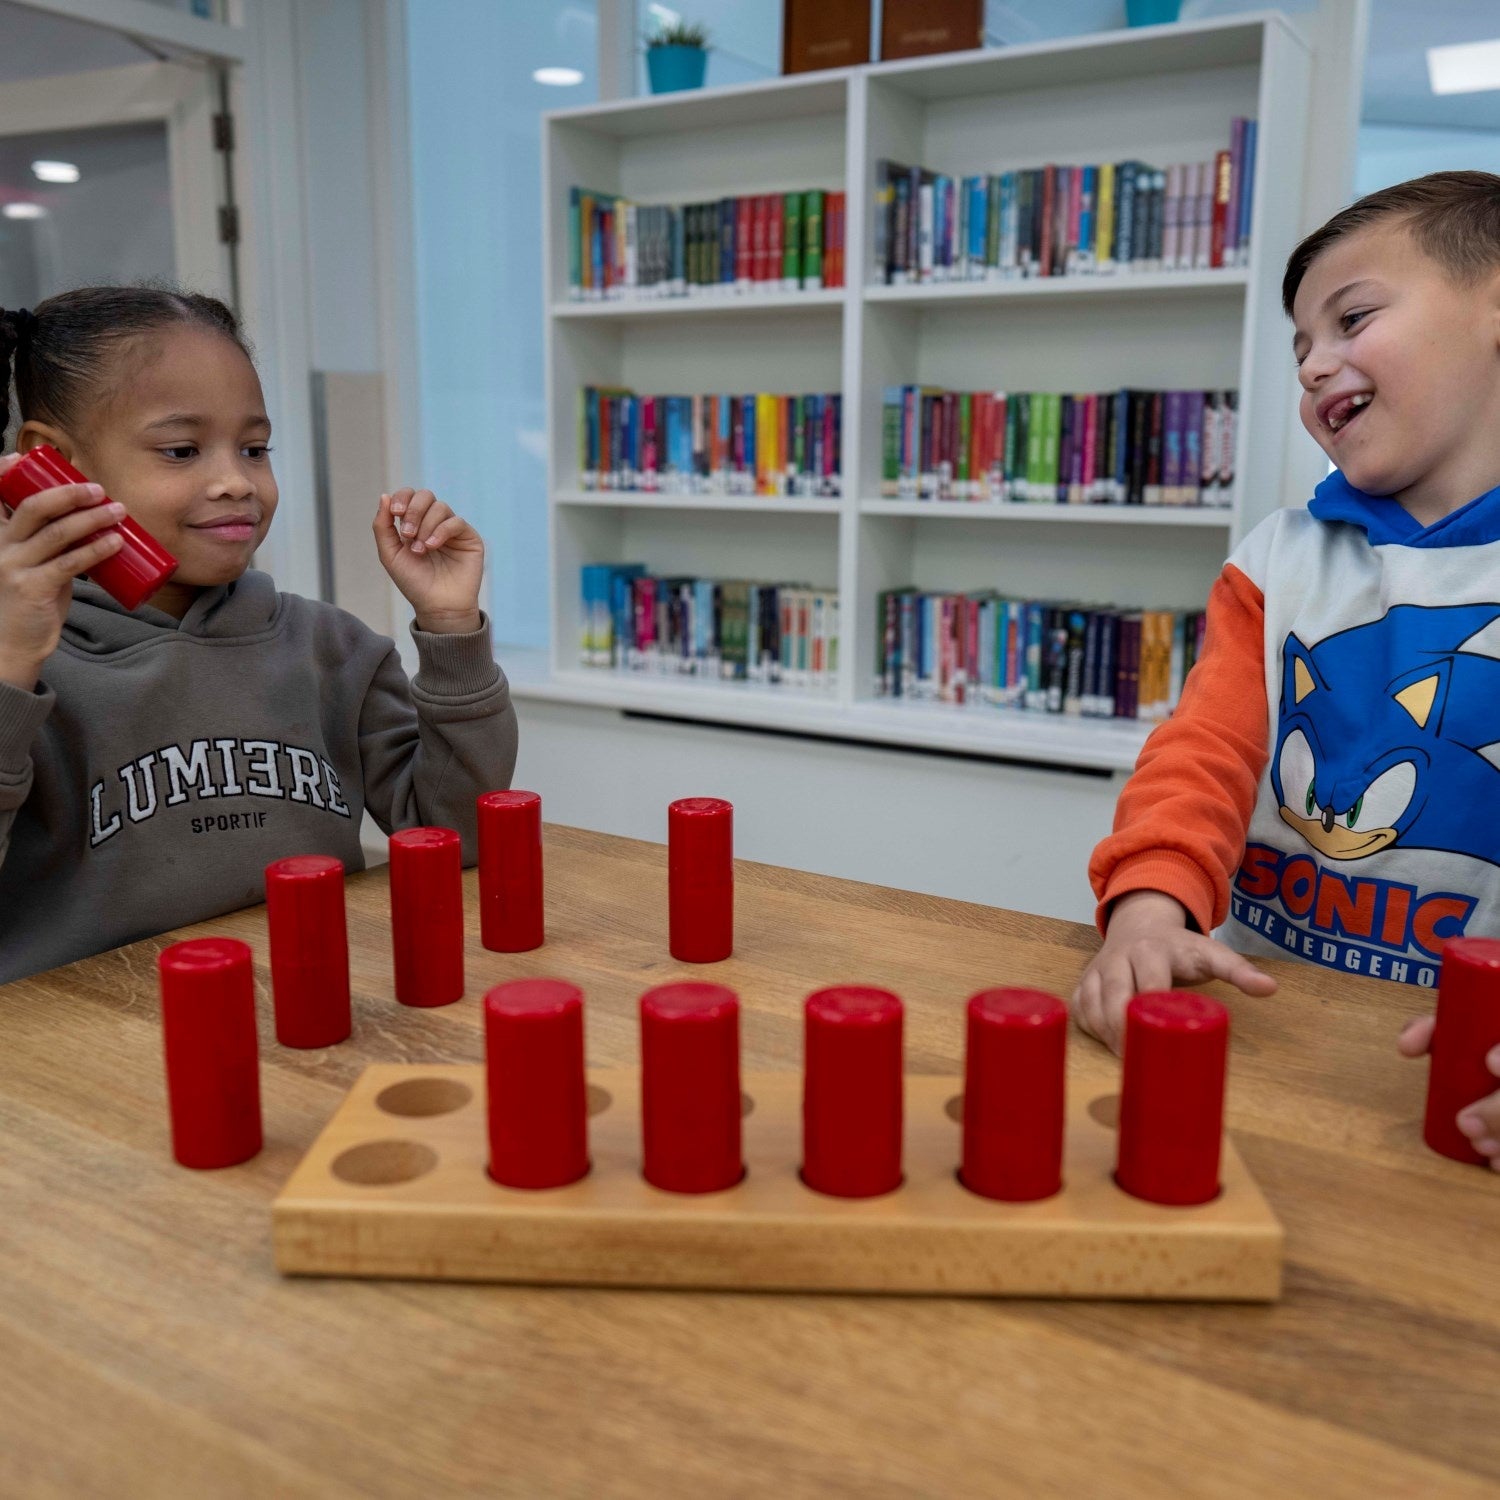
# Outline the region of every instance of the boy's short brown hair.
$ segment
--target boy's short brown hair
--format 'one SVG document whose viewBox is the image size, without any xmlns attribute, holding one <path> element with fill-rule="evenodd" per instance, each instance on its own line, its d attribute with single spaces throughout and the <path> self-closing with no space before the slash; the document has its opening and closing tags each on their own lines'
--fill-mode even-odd
<svg viewBox="0 0 1500 1500">
<path fill-rule="evenodd" d="M 1311 263 L 1335 242 L 1374 223 L 1389 219 L 1403 221 L 1424 253 L 1440 264 L 1459 285 L 1468 285 L 1500 266 L 1500 176 L 1480 171 L 1437 172 L 1371 193 L 1345 208 L 1303 240 L 1289 256 L 1282 287 L 1284 312 L 1291 318 L 1296 294 Z"/>
</svg>

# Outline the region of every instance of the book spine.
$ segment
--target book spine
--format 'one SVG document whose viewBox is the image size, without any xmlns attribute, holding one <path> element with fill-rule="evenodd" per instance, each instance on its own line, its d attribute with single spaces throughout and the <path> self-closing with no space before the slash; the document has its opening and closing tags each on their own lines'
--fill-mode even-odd
<svg viewBox="0 0 1500 1500">
<path fill-rule="evenodd" d="M 1161 506 L 1164 502 L 1162 476 L 1162 463 L 1164 416 L 1164 392 L 1154 391 L 1149 394 L 1149 423 L 1147 431 L 1146 469 L 1144 491 L 1144 504 Z"/>
<path fill-rule="evenodd" d="M 1125 272 L 1132 270 L 1136 187 L 1136 164 L 1128 161 L 1118 165 L 1118 202 L 1115 258 L 1120 271 Z"/>
<path fill-rule="evenodd" d="M 1182 484 L 1183 466 L 1183 415 L 1185 392 L 1173 390 L 1165 393 L 1162 442 L 1162 503 L 1177 506 L 1185 503 Z"/>
<path fill-rule="evenodd" d="M 804 287 L 818 288 L 825 285 L 823 252 L 824 248 L 823 222 L 824 218 L 824 195 L 822 191 L 814 189 L 806 191 L 803 201 L 803 241 L 802 274 Z"/>
<path fill-rule="evenodd" d="M 871 261 L 876 282 L 890 283 L 891 222 L 894 200 L 891 162 L 885 158 L 879 158 L 875 165 L 874 211 L 871 250 Z"/>
<path fill-rule="evenodd" d="M 1250 257 L 1254 186 L 1256 171 L 1256 155 L 1258 136 L 1258 121 L 1251 119 L 1244 121 L 1242 168 L 1239 201 L 1238 265 L 1248 266 Z"/>
<path fill-rule="evenodd" d="M 1231 163 L 1230 154 L 1228 150 L 1217 153 L 1215 160 L 1209 261 L 1211 268 L 1221 268 L 1225 263 L 1225 238 L 1231 183 Z"/>
<path fill-rule="evenodd" d="M 1180 165 L 1173 165 L 1167 170 L 1166 191 L 1163 209 L 1162 255 L 1162 270 L 1175 271 L 1179 269 L 1179 255 L 1184 167 Z"/>
<path fill-rule="evenodd" d="M 781 283 L 784 291 L 800 290 L 802 282 L 802 250 L 801 217 L 802 195 L 798 193 L 789 193 L 783 197 L 783 239 L 781 269 Z"/>
<path fill-rule="evenodd" d="M 1200 443 L 1202 462 L 1200 473 L 1200 503 L 1211 506 L 1218 505 L 1217 495 L 1219 472 L 1219 457 L 1221 449 L 1222 407 L 1221 392 L 1211 391 L 1205 393 L 1204 415 Z"/>
<path fill-rule="evenodd" d="M 785 209 L 782 194 L 769 195 L 767 220 L 765 282 L 764 291 L 777 291 L 782 287 L 783 267 L 783 246 L 785 223 Z"/>
<path fill-rule="evenodd" d="M 1225 220 L 1223 232 L 1223 264 L 1231 267 L 1239 265 L 1239 200 L 1243 179 L 1244 117 L 1234 117 L 1231 122 L 1230 163 L 1228 194 L 1225 207 Z"/>
<path fill-rule="evenodd" d="M 1235 454 L 1238 436 L 1237 391 L 1230 390 L 1223 392 L 1222 401 L 1217 503 L 1221 507 L 1229 507 L 1232 503 L 1235 474 Z"/>
</svg>

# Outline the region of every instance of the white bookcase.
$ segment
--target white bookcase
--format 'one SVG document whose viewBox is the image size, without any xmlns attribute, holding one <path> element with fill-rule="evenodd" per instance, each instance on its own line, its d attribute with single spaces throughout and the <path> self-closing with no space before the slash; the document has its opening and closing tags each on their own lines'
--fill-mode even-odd
<svg viewBox="0 0 1500 1500">
<path fill-rule="evenodd" d="M 1304 500 L 1325 467 L 1316 447 L 1289 424 L 1296 378 L 1280 296 L 1281 267 L 1299 232 L 1312 68 L 1308 45 L 1281 14 L 1259 14 L 807 75 L 753 85 L 584 107 L 547 115 L 544 139 L 544 239 L 552 642 L 550 673 L 525 688 L 531 696 L 784 730 L 1115 771 L 1132 765 L 1148 725 L 876 698 L 876 596 L 885 588 L 982 589 L 1136 607 L 1200 608 L 1230 546 L 1276 506 Z M 1221 271 L 885 287 L 870 262 L 875 162 L 883 156 L 958 175 L 1063 162 L 1207 160 L 1227 145 L 1233 115 L 1259 120 L 1250 265 Z M 1127 385 L 1240 390 L 1240 420 L 1233 505 L 1213 510 L 883 501 L 879 496 L 882 390 L 911 381 L 964 389 L 1101 390 Z M 575 184 L 655 203 L 820 187 L 847 191 L 846 287 L 829 291 L 596 303 L 568 301 L 568 192 Z M 580 565 L 641 560 L 657 573 L 798 579 L 840 590 L 842 637 L 836 690 L 816 698 L 781 688 L 635 675 L 578 667 Z M 843 391 L 843 495 L 839 500 L 583 493 L 578 480 L 578 391 L 587 383 L 649 391 Z"/>
</svg>

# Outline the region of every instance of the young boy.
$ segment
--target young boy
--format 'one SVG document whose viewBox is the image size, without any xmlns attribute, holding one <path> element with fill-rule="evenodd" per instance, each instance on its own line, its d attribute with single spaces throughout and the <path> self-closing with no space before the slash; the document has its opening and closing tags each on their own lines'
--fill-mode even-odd
<svg viewBox="0 0 1500 1500">
<path fill-rule="evenodd" d="M 1151 734 L 1090 868 L 1104 942 L 1076 992 L 1080 1025 L 1119 1051 L 1125 1006 L 1133 993 L 1220 978 L 1258 997 L 1277 987 L 1246 955 L 1301 957 L 1349 973 L 1433 986 L 1444 940 L 1460 934 L 1500 936 L 1500 177 L 1474 171 L 1434 174 L 1372 194 L 1339 213 L 1292 252 L 1282 286 L 1302 386 L 1301 421 L 1337 467 L 1305 509 L 1282 509 L 1253 530 L 1227 562 L 1210 595 L 1205 649 L 1173 717 Z M 1481 1151 L 1500 1161 L 1500 1094 L 1467 1109 L 1459 1122 Z M 1400 1042 L 1408 1056 L 1427 1050 L 1431 1019 L 1411 1023 Z"/>
<path fill-rule="evenodd" d="M 377 558 L 414 608 L 419 674 L 408 684 L 393 644 L 335 607 L 278 592 L 269 577 L 248 567 L 272 520 L 279 496 L 270 461 L 270 426 L 257 377 L 232 313 L 212 298 L 127 287 L 82 289 L 48 299 L 31 312 L 0 313 L 0 437 L 7 424 L 11 361 L 20 406 L 19 451 L 50 443 L 95 483 L 48 489 L 25 500 L 0 531 L 0 982 L 263 900 L 263 867 L 283 855 L 327 852 L 361 869 L 360 821 L 367 809 L 384 830 L 427 823 L 459 829 L 468 861 L 475 859 L 477 794 L 508 786 L 516 755 L 516 719 L 478 602 L 484 550 L 477 532 L 426 490 L 382 496 L 373 521 Z M 178 558 L 177 572 L 138 610 L 127 611 L 95 584 L 76 580 L 119 546 L 101 527 L 127 513 Z M 95 508 L 102 491 L 116 503 L 108 513 Z"/>
</svg>

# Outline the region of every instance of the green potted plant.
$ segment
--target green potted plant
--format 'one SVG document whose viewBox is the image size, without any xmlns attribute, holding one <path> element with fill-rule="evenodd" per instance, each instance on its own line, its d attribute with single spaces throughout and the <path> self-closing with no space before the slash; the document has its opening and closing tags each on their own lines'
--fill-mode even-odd
<svg viewBox="0 0 1500 1500">
<path fill-rule="evenodd" d="M 646 37 L 648 71 L 652 92 L 657 94 L 702 87 L 706 72 L 708 37 L 707 29 L 701 24 L 678 21 L 658 28 Z"/>
</svg>

